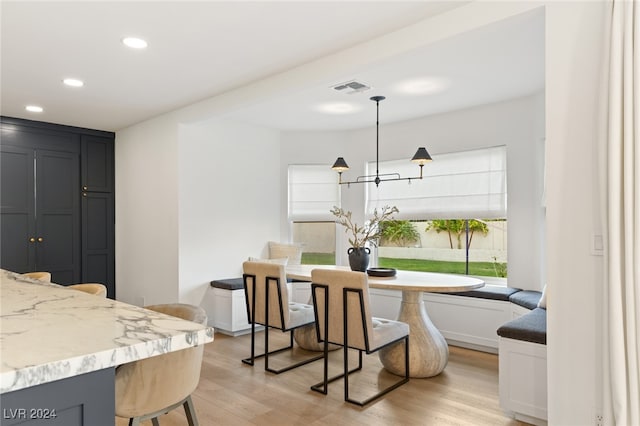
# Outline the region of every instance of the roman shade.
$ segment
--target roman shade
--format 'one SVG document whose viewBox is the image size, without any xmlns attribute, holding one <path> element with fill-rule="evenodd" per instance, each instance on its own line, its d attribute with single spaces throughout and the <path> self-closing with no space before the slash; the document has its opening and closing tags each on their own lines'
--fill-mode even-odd
<svg viewBox="0 0 640 426">
<path fill-rule="evenodd" d="M 400 213 L 396 215 L 396 219 L 436 219 L 440 218 L 455 219 L 482 218 L 482 219 L 505 218 L 507 206 L 506 151 L 505 146 L 487 148 L 432 156 L 433 161 L 424 166 L 424 179 L 413 179 L 409 181 L 383 182 L 377 187 L 373 184 L 367 184 L 366 193 L 366 206 L 368 214 L 372 214 L 373 210 L 386 205 L 398 207 Z M 415 164 L 405 160 L 395 160 L 379 162 L 380 174 L 389 173 L 398 173 L 402 176 L 415 176 Z M 375 173 L 375 162 L 368 162 L 367 167 L 367 174 Z"/>
<path fill-rule="evenodd" d="M 335 221 L 330 211 L 334 206 L 340 206 L 340 187 L 337 180 L 337 175 L 331 168 L 331 164 L 322 164 L 320 165 L 289 165 L 288 172 L 288 217 L 290 221 Z"/>
</svg>

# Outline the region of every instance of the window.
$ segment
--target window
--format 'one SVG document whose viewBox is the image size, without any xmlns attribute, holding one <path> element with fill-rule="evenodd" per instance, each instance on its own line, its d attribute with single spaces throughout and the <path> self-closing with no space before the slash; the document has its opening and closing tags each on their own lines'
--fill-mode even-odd
<svg viewBox="0 0 640 426">
<path fill-rule="evenodd" d="M 330 165 L 325 164 L 321 165 L 290 165 L 288 171 L 288 217 L 292 225 L 292 242 L 301 244 L 303 248 L 302 264 L 335 264 L 336 236 L 336 225 L 330 211 L 334 206 L 340 206 L 340 189 L 337 183 L 337 177 Z"/>
<path fill-rule="evenodd" d="M 382 267 L 392 267 L 398 269 L 474 275 L 496 278 L 496 283 L 507 277 L 507 245 L 507 219 L 435 219 L 414 221 L 402 220 L 384 223 L 385 233 L 378 249 L 378 265 Z"/>
<path fill-rule="evenodd" d="M 407 182 L 386 182 L 377 187 L 370 184 L 367 188 L 367 212 L 372 212 L 374 208 L 386 205 L 396 205 L 400 211 L 396 221 L 384 224 L 385 232 L 377 253 L 379 266 L 402 269 L 465 274 L 501 278 L 506 277 L 507 254 L 506 185 L 506 146 L 432 156 L 434 161 L 424 166 L 424 179 Z M 379 162 L 380 173 L 398 172 L 403 176 L 415 175 L 415 165 L 404 160 Z M 375 167 L 375 163 L 368 163 L 368 171 Z"/>
<path fill-rule="evenodd" d="M 336 226 L 335 222 L 293 222 L 292 227 L 292 238 L 294 243 L 301 244 L 303 249 L 302 260 L 302 264 L 318 264 L 335 265 L 336 235 Z"/>
</svg>

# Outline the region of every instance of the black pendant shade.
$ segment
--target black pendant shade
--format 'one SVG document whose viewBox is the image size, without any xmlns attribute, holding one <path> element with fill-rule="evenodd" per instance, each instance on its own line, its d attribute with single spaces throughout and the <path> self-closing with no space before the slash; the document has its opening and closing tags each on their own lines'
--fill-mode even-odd
<svg viewBox="0 0 640 426">
<path fill-rule="evenodd" d="M 349 167 L 345 161 L 343 157 L 338 157 L 334 164 L 333 163 L 332 169 L 340 173 L 349 169 Z"/>
</svg>

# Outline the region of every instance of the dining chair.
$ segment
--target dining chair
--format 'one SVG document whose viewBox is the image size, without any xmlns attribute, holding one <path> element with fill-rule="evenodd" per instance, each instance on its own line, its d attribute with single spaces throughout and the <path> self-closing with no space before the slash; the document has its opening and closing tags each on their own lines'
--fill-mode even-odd
<svg viewBox="0 0 640 426">
<path fill-rule="evenodd" d="M 243 359 L 243 363 L 253 366 L 257 358 L 265 357 L 265 370 L 273 373 L 278 374 L 323 358 L 323 353 L 302 360 L 278 369 L 274 369 L 269 366 L 269 359 L 271 355 L 293 349 L 294 345 L 293 330 L 312 324 L 315 320 L 313 306 L 289 301 L 286 283 L 285 266 L 281 264 L 255 261 L 245 261 L 243 265 L 243 279 L 248 321 L 251 325 L 251 353 L 250 357 Z M 273 350 L 269 347 L 269 329 L 277 329 L 290 334 L 288 346 Z M 256 355 L 255 343 L 256 333 L 256 325 L 264 325 L 264 353 Z"/>
<path fill-rule="evenodd" d="M 167 353 L 121 365 L 116 368 L 115 379 L 115 416 L 129 418 L 129 426 L 137 426 L 143 421 L 151 419 L 153 426 L 159 426 L 158 417 L 167 413 L 183 405 L 189 426 L 197 426 L 198 422 L 191 395 L 198 385 L 200 377 L 204 345 L 198 346 Z M 176 303 L 170 304 L 146 306 L 147 309 L 201 324 L 207 325 L 207 313 L 200 307 L 187 304 Z"/>
<path fill-rule="evenodd" d="M 317 332 L 320 340 L 324 343 L 324 370 L 323 381 L 312 386 L 311 389 L 326 395 L 328 391 L 328 384 L 344 377 L 344 400 L 360 406 L 367 404 L 409 381 L 409 325 L 403 322 L 371 317 L 367 275 L 362 272 L 315 269 L 312 272 L 312 293 Z M 404 343 L 405 374 L 402 378 L 370 397 L 363 400 L 355 400 L 349 396 L 349 374 L 362 370 L 363 362 L 363 353 L 370 354 L 389 346 Z M 328 348 L 330 343 L 343 346 L 343 372 L 331 378 L 328 377 Z M 349 371 L 349 348 L 358 350 L 358 366 Z"/>
<path fill-rule="evenodd" d="M 67 288 L 80 291 L 101 297 L 107 297 L 107 289 L 105 285 L 97 283 L 83 283 L 81 284 L 75 284 L 66 286 Z M 51 278 L 52 276 L 50 272 L 40 271 L 35 272 L 28 272 L 21 275 L 41 281 L 46 282 L 51 282 Z"/>
</svg>

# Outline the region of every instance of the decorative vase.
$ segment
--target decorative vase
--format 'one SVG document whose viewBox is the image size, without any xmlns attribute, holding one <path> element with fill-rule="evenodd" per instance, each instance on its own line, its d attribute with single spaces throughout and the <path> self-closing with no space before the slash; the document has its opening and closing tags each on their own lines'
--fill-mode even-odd
<svg viewBox="0 0 640 426">
<path fill-rule="evenodd" d="M 356 248 L 352 247 L 348 249 L 348 254 L 350 267 L 352 271 L 357 271 L 366 272 L 369 262 L 370 249 L 367 247 L 358 247 Z"/>
</svg>

